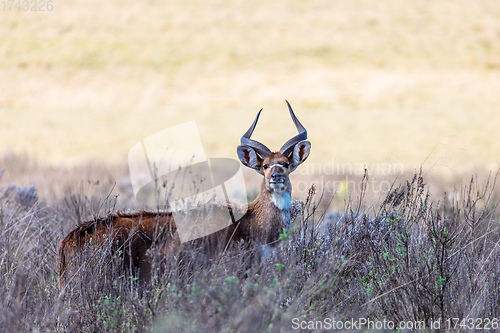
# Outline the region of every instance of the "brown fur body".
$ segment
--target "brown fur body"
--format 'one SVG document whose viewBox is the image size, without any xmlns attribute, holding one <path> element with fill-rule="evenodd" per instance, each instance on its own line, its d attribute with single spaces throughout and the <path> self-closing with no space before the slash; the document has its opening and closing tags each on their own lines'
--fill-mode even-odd
<svg viewBox="0 0 500 333">
<path fill-rule="evenodd" d="M 242 144 L 236 148 L 239 159 L 246 166 L 256 171 L 264 177 L 258 197 L 248 205 L 246 213 L 241 218 L 222 230 L 186 243 L 186 249 L 190 246 L 203 250 L 203 256 L 214 257 L 222 252 L 232 243 L 258 244 L 273 247 L 278 239 L 282 230 L 290 221 L 291 192 L 292 188 L 289 176 L 308 156 L 310 151 L 310 142 L 306 141 L 307 133 L 294 114 L 287 101 L 291 116 L 299 132 L 297 136 L 287 141 L 279 152 L 272 152 L 262 144 L 250 138 L 258 120 L 260 111 L 250 129 L 241 138 Z M 127 269 L 147 281 L 151 275 L 151 265 L 147 251 L 155 244 L 161 256 L 177 255 L 182 249 L 180 239 L 172 213 L 139 212 L 132 214 L 117 214 L 85 223 L 73 230 L 58 245 L 58 265 L 62 289 L 78 270 L 78 263 L 73 262 L 77 253 L 89 246 L 93 250 L 102 250 L 108 241 L 112 251 L 120 253 L 123 258 L 123 269 Z M 202 223 L 210 223 L 212 217 L 214 222 L 219 216 L 209 216 L 195 213 L 205 208 L 201 207 L 185 212 L 189 218 L 185 221 L 190 223 L 198 217 L 206 216 Z M 234 208 L 224 206 L 223 210 L 213 209 L 214 214 L 221 211 Z"/>
<path fill-rule="evenodd" d="M 150 277 L 151 263 L 147 252 L 153 244 L 159 245 L 160 254 L 166 256 L 174 256 L 183 250 L 172 213 L 166 212 L 162 213 L 142 211 L 130 214 L 119 213 L 103 218 L 86 222 L 70 232 L 66 237 L 59 242 L 58 250 L 58 266 L 61 289 L 77 270 L 72 261 L 77 251 L 81 251 L 87 246 L 98 248 L 105 246 L 105 241 L 108 240 L 114 253 L 121 251 L 123 256 L 123 269 L 129 269 L 134 274 L 147 281 Z M 274 246 L 284 225 L 289 222 L 289 210 L 279 210 L 272 202 L 270 198 L 271 194 L 263 181 L 260 195 L 248 206 L 246 214 L 237 222 L 219 231 L 204 237 L 186 243 L 186 246 L 203 246 L 206 257 L 215 257 L 226 249 L 228 244 L 242 242 L 249 245 L 253 242 Z"/>
<path fill-rule="evenodd" d="M 166 253 L 170 251 L 177 252 L 180 246 L 180 242 L 171 213 L 148 212 L 144 211 L 130 214 L 117 213 L 104 218 L 86 222 L 70 232 L 67 236 L 60 241 L 58 247 L 58 267 L 61 287 L 65 286 L 67 281 L 76 271 L 74 259 L 77 252 L 82 250 L 87 246 L 95 249 L 104 247 L 107 241 L 114 253 L 123 253 L 123 268 L 131 267 L 133 274 L 139 274 L 145 278 L 149 277 L 150 265 L 147 250 L 154 244 L 164 244 L 161 250 Z"/>
</svg>

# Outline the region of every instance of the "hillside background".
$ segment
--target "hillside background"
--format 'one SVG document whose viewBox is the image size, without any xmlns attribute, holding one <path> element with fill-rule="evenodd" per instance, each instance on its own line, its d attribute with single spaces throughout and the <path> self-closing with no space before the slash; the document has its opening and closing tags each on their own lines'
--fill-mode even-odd
<svg viewBox="0 0 500 333">
<path fill-rule="evenodd" d="M 390 0 L 146 1 L 45 0 L 45 10 L 23 11 L 25 3 L 6 0 L 0 4 L 0 332 L 290 332 L 294 318 L 302 320 L 366 318 L 428 325 L 440 320 L 447 331 L 496 330 L 500 327 L 500 129 L 500 0 Z M 79 266 L 63 290 L 59 284 L 57 243 L 79 224 L 122 210 L 130 211 L 148 208 L 135 200 L 128 171 L 127 154 L 132 147 L 146 137 L 177 124 L 195 120 L 207 156 L 236 158 L 236 147 L 260 108 L 265 108 L 253 137 L 275 150 L 296 133 L 284 100 L 288 99 L 308 132 L 312 147 L 310 158 L 293 173 L 293 199 L 302 199 L 301 212 L 281 233 L 275 250 L 265 257 L 250 254 L 263 253 L 260 244 L 239 244 L 213 260 L 194 248 L 178 256 L 166 256 L 159 232 L 149 253 L 153 275 L 145 284 L 132 274 L 122 273 L 133 242 L 122 249 L 115 246 L 113 230 L 102 235 L 102 249 L 97 234 L 70 261 Z M 248 200 L 256 197 L 261 176 L 245 167 Z M 399 332 L 416 331 L 415 326 L 407 327 Z M 43 0 L 29 0 L 39 6 Z"/>
<path fill-rule="evenodd" d="M 309 163 L 328 164 L 338 171 L 345 166 L 368 165 L 380 170 L 388 166 L 409 173 L 422 166 L 427 173 L 449 175 L 498 169 L 500 153 L 500 3 L 496 0 L 462 1 L 383 0 L 329 1 L 146 1 L 139 2 L 77 0 L 69 2 L 54 1 L 52 10 L 27 12 L 5 5 L 0 14 L 0 154 L 28 156 L 45 165 L 73 166 L 88 162 L 126 165 L 127 151 L 141 139 L 168 127 L 192 120 L 197 123 L 208 156 L 236 158 L 235 147 L 260 108 L 265 108 L 254 137 L 276 150 L 295 132 L 283 99 L 289 100 L 308 131 L 313 148 Z"/>
</svg>

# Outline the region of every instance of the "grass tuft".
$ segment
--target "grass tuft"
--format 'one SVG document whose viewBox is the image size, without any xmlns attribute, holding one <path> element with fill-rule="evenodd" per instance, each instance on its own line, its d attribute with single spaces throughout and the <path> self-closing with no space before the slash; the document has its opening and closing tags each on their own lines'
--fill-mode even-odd
<svg viewBox="0 0 500 333">
<path fill-rule="evenodd" d="M 205 258 L 197 249 L 191 249 L 178 258 L 162 258 L 151 251 L 153 273 L 150 281 L 143 282 L 122 272 L 121 256 L 111 253 L 112 243 L 95 252 L 91 241 L 76 258 L 81 268 L 63 293 L 59 292 L 55 250 L 66 229 L 94 211 L 106 213 L 107 207 L 114 207 L 114 199 L 104 192 L 95 205 L 80 187 L 48 207 L 42 200 L 19 201 L 19 193 L 33 194 L 32 187 L 2 188 L 0 198 L 0 331 L 19 331 L 86 332 L 100 331 L 127 332 L 159 332 L 240 331 L 259 332 L 290 331 L 297 322 L 315 323 L 327 318 L 343 321 L 361 318 L 398 323 L 414 322 L 430 331 L 432 321 L 455 324 L 455 319 L 499 318 L 500 314 L 500 254 L 498 249 L 500 218 L 496 174 L 481 184 L 475 176 L 460 190 L 439 197 L 429 191 L 422 173 L 417 173 L 392 187 L 374 206 L 362 192 L 355 199 L 347 200 L 344 211 L 325 214 L 322 208 L 325 198 L 312 186 L 305 201 L 295 202 L 300 208 L 290 226 L 283 230 L 277 250 L 259 259 L 259 248 L 237 247 L 216 258 Z M 362 182 L 369 181 L 366 173 Z"/>
</svg>

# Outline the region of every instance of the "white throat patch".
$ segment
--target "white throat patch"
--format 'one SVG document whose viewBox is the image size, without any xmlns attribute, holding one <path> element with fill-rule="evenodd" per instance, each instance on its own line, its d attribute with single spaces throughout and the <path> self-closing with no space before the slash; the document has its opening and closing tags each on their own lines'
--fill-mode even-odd
<svg viewBox="0 0 500 333">
<path fill-rule="evenodd" d="M 286 192 L 282 192 L 284 193 L 275 193 L 271 194 L 271 198 L 273 203 L 278 209 L 283 210 L 287 210 L 289 209 L 291 204 L 291 200 L 290 193 Z"/>
</svg>

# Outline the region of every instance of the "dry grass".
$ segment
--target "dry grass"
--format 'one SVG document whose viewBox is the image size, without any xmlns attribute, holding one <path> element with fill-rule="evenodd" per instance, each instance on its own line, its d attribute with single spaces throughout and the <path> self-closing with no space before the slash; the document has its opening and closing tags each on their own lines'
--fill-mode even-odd
<svg viewBox="0 0 500 333">
<path fill-rule="evenodd" d="M 2 12 L 0 55 L 0 130 L 2 134 L 0 150 L 28 154 L 51 164 L 75 164 L 89 159 L 107 162 L 121 162 L 129 148 L 140 139 L 166 127 L 193 119 L 197 121 L 207 153 L 212 156 L 232 157 L 239 137 L 260 107 L 266 108 L 255 136 L 277 149 L 294 131 L 286 113 L 283 99 L 289 99 L 309 131 L 314 151 L 311 161 L 374 164 L 390 162 L 404 164 L 406 172 L 421 164 L 437 173 L 461 172 L 473 168 L 497 169 L 500 153 L 498 132 L 500 96 L 500 5 L 495 0 L 467 1 L 359 1 L 272 2 L 216 1 L 149 2 L 126 5 L 120 2 L 78 1 L 54 4 L 53 12 L 28 13 Z"/>
<path fill-rule="evenodd" d="M 497 0 L 461 1 L 388 0 L 378 1 L 225 1 L 139 2 L 129 5 L 116 1 L 74 1 L 66 3 L 55 2 L 53 12 L 37 13 L 0 12 L 0 170 L 6 166 L 0 185 L 0 331 L 97 331 L 104 327 L 113 331 L 160 331 L 165 327 L 187 331 L 253 329 L 275 331 L 289 331 L 293 315 L 303 319 L 365 317 L 402 320 L 499 316 L 498 185 L 473 182 L 464 189 L 456 176 L 498 169 L 500 112 L 500 6 Z M 295 133 L 282 100 L 289 99 L 308 132 L 314 149 L 302 172 L 297 170 L 293 196 L 305 199 L 310 182 L 331 181 L 338 190 L 332 206 L 349 214 L 329 214 L 324 235 L 311 232 L 310 225 L 321 222 L 322 203 L 310 204 L 315 213 L 281 244 L 281 250 L 264 263 L 250 262 L 250 274 L 242 272 L 241 257 L 221 259 L 218 266 L 205 267 L 187 277 L 171 266 L 144 294 L 128 277 L 116 278 L 116 283 L 83 285 L 68 295 L 59 295 L 55 270 L 56 242 L 81 219 L 104 214 L 113 204 L 104 199 L 120 193 L 116 208 L 133 207 L 124 157 L 133 144 L 157 131 L 187 121 L 196 119 L 207 155 L 234 158 L 235 146 L 260 107 L 266 108 L 254 136 L 275 149 Z M 374 167 L 376 182 L 392 182 L 398 174 L 402 187 L 388 200 L 378 183 L 360 192 L 364 164 Z M 434 195 L 428 198 L 421 184 L 406 175 L 423 164 Z M 87 270 L 86 277 L 98 282 L 107 269 Z M 363 214 L 355 214 L 359 197 Z M 19 153 L 38 158 L 18 158 Z"/>
<path fill-rule="evenodd" d="M 497 175 L 476 178 L 448 193 L 430 193 L 421 174 L 401 178 L 388 192 L 368 199 L 366 177 L 360 175 L 361 191 L 346 199 L 343 209 L 323 216 L 321 193 L 312 191 L 303 204 L 303 214 L 295 219 L 291 228 L 283 231 L 277 250 L 265 259 L 257 260 L 250 255 L 247 248 L 236 248 L 215 259 L 211 264 L 202 264 L 203 253 L 192 251 L 183 254 L 184 266 L 178 265 L 174 258 L 152 258 L 157 272 L 150 281 L 141 284 L 132 276 L 117 274 L 123 263 L 106 248 L 101 251 L 83 252 L 76 258 L 86 263 L 74 277 L 72 286 L 64 293 L 59 292 L 55 253 L 57 243 L 79 220 L 104 215 L 116 205 L 115 198 L 109 195 L 109 173 L 119 173 L 117 169 L 89 165 L 79 169 L 48 169 L 21 158 L 11 158 L 9 162 L 19 173 L 36 170 L 51 180 L 58 177 L 67 186 L 51 196 L 49 206 L 44 195 L 36 193 L 36 187 L 6 185 L 11 181 L 6 171 L 0 179 L 0 332 L 93 332 L 106 330 L 112 332 L 287 332 L 293 329 L 294 318 L 314 322 L 329 318 L 342 321 L 361 318 L 398 323 L 411 322 L 425 326 L 428 333 L 430 323 L 440 319 L 443 324 L 449 319 L 454 324 L 455 318 L 473 320 L 475 325 L 486 327 L 486 318 L 497 321 L 500 315 L 499 192 Z M 90 182 L 77 183 L 88 174 L 94 176 Z M 131 206 L 131 201 L 124 200 L 124 207 Z M 366 326 L 356 331 L 366 331 Z"/>
</svg>

